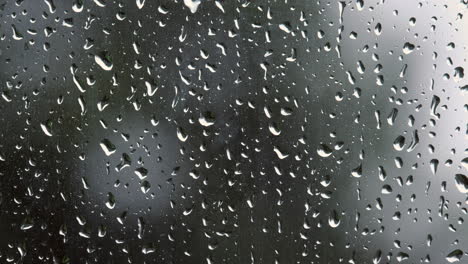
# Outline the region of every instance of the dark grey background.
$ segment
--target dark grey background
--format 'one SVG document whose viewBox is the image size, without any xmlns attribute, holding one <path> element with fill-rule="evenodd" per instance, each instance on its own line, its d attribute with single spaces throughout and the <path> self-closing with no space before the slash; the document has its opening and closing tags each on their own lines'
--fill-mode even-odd
<svg viewBox="0 0 468 264">
<path fill-rule="evenodd" d="M 193 13 L 183 1 L 143 1 L 120 1 L 0 0 L 0 121 L 0 263 L 443 263 L 468 261 L 467 191 L 467 82 L 463 72 L 467 65 L 468 24 L 466 3 L 459 1 L 202 1 Z M 107 58 L 113 67 L 108 72 L 97 64 L 96 57 Z M 102 144 L 115 151 L 107 157 Z M 204 127 L 203 116 L 214 124 Z M 147 172 L 146 178 L 140 179 L 137 172 Z M 148 95 L 147 85 L 158 91 Z"/>
</svg>

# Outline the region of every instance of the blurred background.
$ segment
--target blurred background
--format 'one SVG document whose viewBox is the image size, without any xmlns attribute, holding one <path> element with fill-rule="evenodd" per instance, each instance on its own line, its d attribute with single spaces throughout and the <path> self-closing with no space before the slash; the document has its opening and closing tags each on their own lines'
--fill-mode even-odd
<svg viewBox="0 0 468 264">
<path fill-rule="evenodd" d="M 466 0 L 418 1 L 355 0 L 351 1 L 141 0 L 121 1 L 103 0 L 0 0 L 0 263 L 438 263 L 468 262 L 468 208 L 467 78 L 463 77 L 467 64 L 468 29 Z"/>
</svg>

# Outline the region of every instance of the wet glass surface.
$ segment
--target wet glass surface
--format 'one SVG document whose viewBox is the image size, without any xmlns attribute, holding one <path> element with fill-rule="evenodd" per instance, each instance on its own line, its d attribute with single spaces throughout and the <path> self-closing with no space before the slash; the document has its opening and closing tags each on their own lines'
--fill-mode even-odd
<svg viewBox="0 0 468 264">
<path fill-rule="evenodd" d="M 0 0 L 0 263 L 403 263 L 468 263 L 468 140 L 468 81 L 463 74 L 467 67 L 468 25 L 467 1 L 355 0 L 351 1 L 143 0 L 120 1 L 102 0 Z"/>
</svg>

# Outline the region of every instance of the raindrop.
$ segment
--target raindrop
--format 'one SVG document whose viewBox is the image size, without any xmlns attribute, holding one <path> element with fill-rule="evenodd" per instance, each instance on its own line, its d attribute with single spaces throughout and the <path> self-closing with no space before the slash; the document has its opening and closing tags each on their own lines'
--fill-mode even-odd
<svg viewBox="0 0 468 264">
<path fill-rule="evenodd" d="M 205 112 L 204 114 L 200 116 L 198 120 L 201 125 L 207 127 L 211 126 L 215 124 L 215 119 L 211 112 Z"/>
<path fill-rule="evenodd" d="M 352 176 L 358 178 L 362 177 L 362 164 L 360 164 L 360 165 L 352 170 L 351 173 Z"/>
<path fill-rule="evenodd" d="M 462 174 L 456 174 L 455 179 L 457 189 L 462 193 L 468 193 L 468 177 Z"/>
<path fill-rule="evenodd" d="M 184 142 L 188 139 L 188 135 L 186 134 L 185 133 L 183 129 L 179 127 L 177 129 L 177 135 L 178 139 L 182 142 Z"/>
<path fill-rule="evenodd" d="M 457 249 L 451 252 L 446 256 L 446 260 L 451 263 L 457 262 L 461 261 L 462 258 L 464 253 L 459 249 Z"/>
<path fill-rule="evenodd" d="M 94 55 L 95 61 L 103 70 L 108 71 L 112 70 L 113 66 L 113 65 L 106 53 L 104 53 L 104 55 Z"/>
<path fill-rule="evenodd" d="M 269 125 L 269 130 L 271 134 L 275 136 L 279 136 L 281 133 L 281 132 L 277 126 L 276 123 L 272 122 L 270 122 Z"/>
<path fill-rule="evenodd" d="M 115 203 L 116 204 L 114 195 L 110 192 L 108 194 L 108 199 L 106 203 L 106 205 L 109 209 L 113 209 L 115 207 Z"/>
<path fill-rule="evenodd" d="M 109 140 L 107 139 L 103 139 L 100 144 L 100 145 L 102 149 L 106 155 L 107 156 L 109 156 L 115 153 L 116 149 L 115 145 Z"/>
<path fill-rule="evenodd" d="M 439 162 L 437 159 L 432 159 L 430 162 L 430 166 L 431 172 L 435 175 L 437 173 Z"/>
<path fill-rule="evenodd" d="M 324 157 L 328 157 L 332 154 L 333 150 L 331 148 L 324 144 L 320 144 L 318 148 L 317 147 L 317 152 L 319 156 Z"/>
<path fill-rule="evenodd" d="M 46 121 L 48 122 L 42 123 L 40 124 L 41 128 L 45 135 L 46 135 L 50 137 L 54 136 L 53 135 L 51 131 L 51 124 L 53 124 L 49 121 Z"/>
<path fill-rule="evenodd" d="M 197 10 L 201 2 L 201 0 L 184 0 L 184 4 L 189 8 L 192 13 L 196 13 Z"/>
<path fill-rule="evenodd" d="M 399 151 L 403 150 L 403 149 L 405 146 L 405 137 L 404 137 L 400 135 L 401 136 L 399 136 L 394 140 L 393 145 L 393 146 L 395 150 Z"/>
<path fill-rule="evenodd" d="M 403 47 L 403 52 L 404 54 L 408 54 L 412 53 L 415 47 L 414 45 L 408 42 L 406 42 Z"/>
<path fill-rule="evenodd" d="M 337 212 L 334 210 L 330 213 L 329 217 L 328 222 L 330 226 L 330 227 L 335 228 L 339 226 L 341 221 L 339 216 Z"/>
</svg>

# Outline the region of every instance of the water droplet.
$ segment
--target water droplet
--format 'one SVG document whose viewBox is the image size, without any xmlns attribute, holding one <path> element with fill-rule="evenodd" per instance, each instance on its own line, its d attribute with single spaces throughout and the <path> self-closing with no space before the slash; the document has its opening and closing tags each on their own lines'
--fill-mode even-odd
<svg viewBox="0 0 468 264">
<path fill-rule="evenodd" d="M 405 145 L 405 137 L 404 137 L 400 135 L 401 136 L 399 136 L 394 140 L 393 145 L 394 149 L 398 151 L 400 151 L 404 149 Z"/>
<path fill-rule="evenodd" d="M 136 0 L 136 4 L 138 8 L 138 9 L 142 9 L 144 6 L 146 0 Z"/>
<path fill-rule="evenodd" d="M 320 144 L 318 148 L 317 147 L 317 152 L 319 156 L 324 157 L 328 157 L 332 154 L 333 150 L 331 148 L 324 144 Z"/>
<path fill-rule="evenodd" d="M 457 189 L 462 193 L 468 193 L 468 177 L 462 174 L 456 174 L 455 179 Z"/>
<path fill-rule="evenodd" d="M 414 45 L 408 42 L 406 42 L 403 47 L 403 52 L 404 54 L 408 54 L 412 53 L 415 47 Z"/>
<path fill-rule="evenodd" d="M 328 222 L 330 226 L 330 227 L 335 228 L 339 226 L 341 221 L 339 216 L 336 210 L 332 210 L 332 211 L 329 216 Z"/>
<path fill-rule="evenodd" d="M 115 203 L 116 204 L 114 195 L 110 192 L 108 194 L 108 199 L 106 203 L 106 205 L 109 209 L 113 209 L 115 207 Z"/>
<path fill-rule="evenodd" d="M 51 123 L 52 122 L 48 121 L 44 123 L 42 123 L 40 124 L 41 128 L 45 135 L 46 135 L 50 137 L 54 136 L 53 135 L 51 129 Z"/>
<path fill-rule="evenodd" d="M 211 112 L 205 112 L 204 114 L 200 116 L 198 120 L 201 125 L 207 127 L 211 126 L 215 124 L 215 119 Z"/>
<path fill-rule="evenodd" d="M 362 164 L 360 164 L 360 165 L 352 170 L 351 173 L 352 176 L 358 178 L 362 177 Z"/>
<path fill-rule="evenodd" d="M 177 130 L 177 135 L 178 139 L 182 142 L 185 142 L 188 138 L 188 136 L 181 127 L 178 127 Z"/>
<path fill-rule="evenodd" d="M 289 34 L 290 32 L 291 34 L 291 29 L 290 25 L 286 23 L 281 23 L 283 24 L 279 24 L 279 28 L 283 31 Z"/>
<path fill-rule="evenodd" d="M 272 122 L 270 122 L 269 125 L 269 129 L 270 133 L 274 135 L 274 136 L 278 136 L 282 133 L 281 132 L 277 126 L 276 123 Z"/>
<path fill-rule="evenodd" d="M 275 146 L 273 149 L 274 151 L 277 155 L 279 159 L 284 159 L 288 157 L 290 155 L 288 154 L 287 154 L 279 150 L 279 148 Z"/>
<path fill-rule="evenodd" d="M 459 249 L 457 249 L 451 252 L 446 256 L 446 260 L 451 263 L 457 262 L 461 261 L 462 258 L 464 253 Z"/>
<path fill-rule="evenodd" d="M 113 66 L 112 62 L 109 59 L 106 55 L 107 54 L 105 54 L 101 56 L 99 55 L 94 55 L 95 61 L 103 70 L 108 71 L 112 70 Z"/>
<path fill-rule="evenodd" d="M 148 174 L 148 170 L 145 168 L 142 167 L 135 169 L 134 173 L 142 180 L 146 178 Z"/>
<path fill-rule="evenodd" d="M 201 0 L 184 0 L 184 4 L 189 8 L 192 13 L 196 13 L 197 10 L 201 2 Z"/>
<path fill-rule="evenodd" d="M 435 175 L 437 173 L 439 162 L 437 159 L 432 159 L 430 162 L 430 166 L 431 172 Z"/>
<path fill-rule="evenodd" d="M 115 153 L 116 149 L 115 145 L 109 140 L 107 139 L 103 139 L 100 144 L 100 145 L 102 149 L 106 155 L 107 156 L 109 156 Z"/>
</svg>

